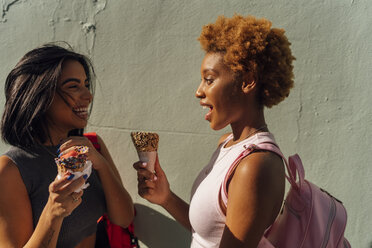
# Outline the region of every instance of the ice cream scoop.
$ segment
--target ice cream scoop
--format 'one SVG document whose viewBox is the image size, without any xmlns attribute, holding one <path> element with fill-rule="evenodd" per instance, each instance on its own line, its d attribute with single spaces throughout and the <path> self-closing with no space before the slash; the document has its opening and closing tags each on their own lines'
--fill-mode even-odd
<svg viewBox="0 0 372 248">
<path fill-rule="evenodd" d="M 138 152 L 143 152 L 157 151 L 158 148 L 159 136 L 157 133 L 146 132 L 140 131 L 142 132 L 132 132 L 131 134 L 132 140 Z"/>
<path fill-rule="evenodd" d="M 58 167 L 58 169 L 59 173 L 63 173 L 68 171 L 69 170 L 72 172 L 82 171 L 86 162 L 87 157 L 86 154 L 88 152 L 89 148 L 86 146 L 79 146 L 74 149 L 61 155 L 57 158 L 55 160 Z"/>
<path fill-rule="evenodd" d="M 59 179 L 63 177 L 64 174 L 68 172 L 74 175 L 73 180 L 85 175 L 85 179 L 90 176 L 92 169 L 92 162 L 87 159 L 87 154 L 90 149 L 86 146 L 77 146 L 67 152 L 60 154 L 58 158 L 55 158 L 55 161 L 58 168 L 58 174 L 57 178 Z M 78 192 L 88 187 L 90 183 L 86 183 L 79 188 L 74 191 Z"/>
</svg>

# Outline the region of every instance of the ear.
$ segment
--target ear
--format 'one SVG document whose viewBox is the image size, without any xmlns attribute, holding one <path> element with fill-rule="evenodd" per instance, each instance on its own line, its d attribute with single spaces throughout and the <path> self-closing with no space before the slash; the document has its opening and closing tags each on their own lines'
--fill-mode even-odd
<svg viewBox="0 0 372 248">
<path fill-rule="evenodd" d="M 255 89 L 257 84 L 256 83 L 256 79 L 253 74 L 254 73 L 245 73 L 243 76 L 243 78 L 242 85 L 241 85 L 243 93 L 247 94 L 251 92 Z"/>
</svg>

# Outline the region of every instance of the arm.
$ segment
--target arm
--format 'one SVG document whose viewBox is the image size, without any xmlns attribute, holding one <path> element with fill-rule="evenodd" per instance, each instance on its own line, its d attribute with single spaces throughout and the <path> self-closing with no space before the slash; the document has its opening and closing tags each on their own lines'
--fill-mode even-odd
<svg viewBox="0 0 372 248">
<path fill-rule="evenodd" d="M 80 196 L 84 193 L 76 194 L 80 201 L 72 202 L 71 194 L 74 190 L 84 184 L 85 180 L 81 178 L 71 182 L 67 180 L 67 176 L 59 180 L 55 180 L 50 186 L 50 195 L 47 203 L 41 215 L 35 230 L 33 228 L 33 221 L 31 205 L 27 191 L 17 167 L 7 156 L 0 156 L 0 188 L 2 192 L 0 195 L 0 244 L 5 247 L 56 247 L 57 240 L 62 223 L 64 217 L 68 216 L 81 202 Z"/>
<path fill-rule="evenodd" d="M 95 149 L 92 143 L 85 137 L 79 137 L 69 137 L 60 147 L 61 153 L 65 153 L 76 146 L 84 145 L 89 147 L 89 150 L 87 154 L 87 159 L 92 161 L 93 167 L 97 172 L 101 181 L 106 200 L 108 214 L 110 221 L 125 228 L 130 224 L 134 217 L 134 209 L 132 199 L 124 187 L 121 180 L 120 175 L 116 167 L 106 146 L 101 138 L 97 136 L 101 151 L 99 152 Z"/>
<path fill-rule="evenodd" d="M 285 178 L 283 162 L 277 155 L 269 152 L 258 152 L 252 154 L 241 161 L 232 177 L 228 189 L 229 196 L 226 217 L 226 224 L 220 245 L 221 248 L 236 247 L 245 247 L 256 248 L 265 231 L 274 221 L 280 210 L 284 194 Z"/>
<path fill-rule="evenodd" d="M 157 204 L 161 206 L 165 209 L 181 224 L 188 230 L 191 231 L 192 230 L 188 215 L 189 211 L 189 205 L 170 190 L 169 184 L 165 174 L 160 165 L 157 157 L 155 165 L 155 174 L 146 169 L 145 163 L 138 162 L 133 165 L 138 173 L 138 192 L 140 196 L 144 198 L 153 203 Z M 222 144 L 231 133 L 228 133 L 221 136 L 218 142 L 218 146 Z"/>
<path fill-rule="evenodd" d="M 167 199 L 167 201 L 161 205 L 161 206 L 169 212 L 175 219 L 178 222 L 188 230 L 191 232 L 191 225 L 189 219 L 188 212 L 189 214 L 189 205 L 175 194 L 173 192 L 169 192 L 171 193 Z"/>
<path fill-rule="evenodd" d="M 155 174 L 146 169 L 146 163 L 138 162 L 133 165 L 137 171 L 138 179 L 138 191 L 139 195 L 152 203 L 157 204 L 161 206 L 165 209 L 182 225 L 187 229 L 191 231 L 191 226 L 188 215 L 189 205 L 170 190 L 169 183 L 164 172 L 160 166 L 159 161 L 157 156 L 155 164 Z"/>
<path fill-rule="evenodd" d="M 99 145 L 101 146 L 101 153 L 107 162 L 107 166 L 97 171 L 102 183 L 106 199 L 107 206 L 109 218 L 114 223 L 126 227 L 131 223 L 134 217 L 134 208 L 133 203 L 131 197 L 124 187 L 122 183 L 120 175 L 116 167 L 106 146 L 101 138 L 97 136 Z"/>
</svg>

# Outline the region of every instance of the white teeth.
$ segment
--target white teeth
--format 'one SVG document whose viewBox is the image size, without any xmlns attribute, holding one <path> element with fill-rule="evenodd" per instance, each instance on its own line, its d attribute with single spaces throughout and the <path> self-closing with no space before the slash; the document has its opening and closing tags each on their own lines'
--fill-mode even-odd
<svg viewBox="0 0 372 248">
<path fill-rule="evenodd" d="M 208 109 L 208 107 L 207 106 L 203 106 L 203 109 Z"/>
<path fill-rule="evenodd" d="M 72 110 L 75 112 L 88 112 L 88 108 L 77 108 Z"/>
</svg>

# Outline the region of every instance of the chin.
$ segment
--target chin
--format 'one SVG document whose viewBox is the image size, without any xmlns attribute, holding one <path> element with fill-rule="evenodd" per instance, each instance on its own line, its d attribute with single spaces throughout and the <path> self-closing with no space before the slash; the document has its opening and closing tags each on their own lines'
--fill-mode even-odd
<svg viewBox="0 0 372 248">
<path fill-rule="evenodd" d="M 212 129 L 216 131 L 223 129 L 223 128 L 227 126 L 225 125 L 216 125 L 211 122 L 210 125 L 211 129 Z"/>
<path fill-rule="evenodd" d="M 81 127 L 79 128 L 85 128 L 87 126 L 88 122 L 88 120 L 83 120 L 85 121 L 81 121 L 79 126 Z"/>
<path fill-rule="evenodd" d="M 83 124 L 79 125 L 75 125 L 73 129 L 85 129 L 87 125 L 88 124 Z"/>
</svg>

